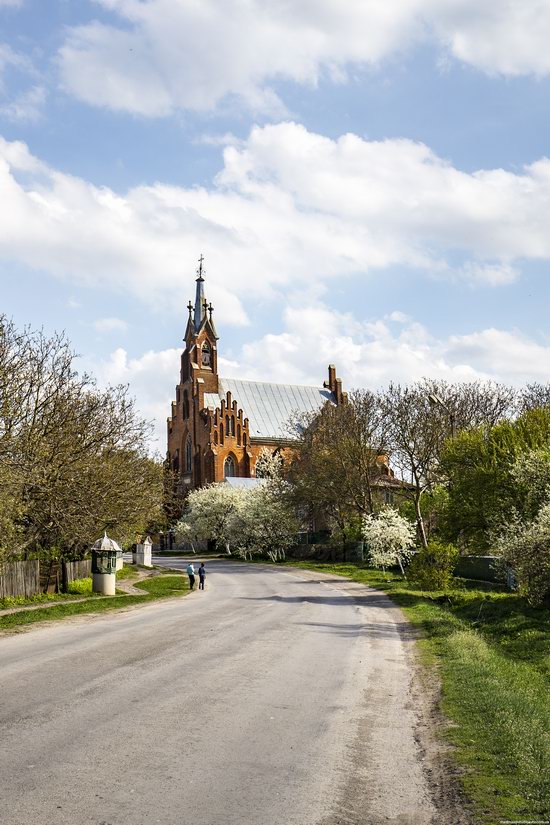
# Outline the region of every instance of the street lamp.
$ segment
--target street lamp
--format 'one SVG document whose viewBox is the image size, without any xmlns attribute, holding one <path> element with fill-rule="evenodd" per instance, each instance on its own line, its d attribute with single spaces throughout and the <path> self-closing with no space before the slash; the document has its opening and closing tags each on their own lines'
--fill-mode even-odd
<svg viewBox="0 0 550 825">
<path fill-rule="evenodd" d="M 451 433 L 451 437 L 454 438 L 455 436 L 455 416 L 453 412 L 446 403 L 445 404 L 441 398 L 435 394 L 429 394 L 428 397 L 429 402 L 434 406 L 439 406 L 447 413 L 449 420 Z"/>
</svg>

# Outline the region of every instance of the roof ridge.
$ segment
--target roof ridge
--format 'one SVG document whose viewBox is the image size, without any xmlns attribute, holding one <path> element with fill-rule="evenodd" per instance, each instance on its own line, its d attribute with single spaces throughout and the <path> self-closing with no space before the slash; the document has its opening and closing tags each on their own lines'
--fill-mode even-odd
<svg viewBox="0 0 550 825">
<path fill-rule="evenodd" d="M 235 378 L 220 375 L 219 380 L 223 382 L 224 380 L 229 381 L 234 381 L 249 384 L 257 384 L 272 385 L 290 388 L 291 387 L 305 388 L 319 390 L 324 390 L 332 394 L 328 388 L 322 385 L 304 384 L 290 384 L 286 382 L 268 381 L 261 381 L 250 379 Z"/>
</svg>

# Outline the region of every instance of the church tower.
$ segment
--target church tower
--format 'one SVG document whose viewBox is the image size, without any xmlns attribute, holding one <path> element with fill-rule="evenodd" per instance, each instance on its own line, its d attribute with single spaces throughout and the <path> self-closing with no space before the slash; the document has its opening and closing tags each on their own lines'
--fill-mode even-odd
<svg viewBox="0 0 550 825">
<path fill-rule="evenodd" d="M 217 364 L 217 342 L 218 338 L 213 319 L 213 307 L 205 298 L 203 256 L 199 257 L 199 266 L 197 270 L 195 304 L 189 303 L 187 307 L 189 315 L 184 338 L 185 350 L 182 356 L 182 368 L 180 384 L 192 377 L 203 379 L 206 392 L 218 393 Z"/>
<path fill-rule="evenodd" d="M 171 415 L 168 419 L 168 460 L 174 476 L 178 480 L 179 492 L 184 494 L 186 489 L 195 488 L 208 481 L 205 465 L 203 445 L 207 442 L 204 417 L 200 414 L 205 408 L 205 396 L 218 393 L 217 348 L 218 337 L 213 318 L 213 305 L 207 301 L 205 294 L 204 259 L 201 254 L 197 270 L 195 304 L 188 303 L 188 318 L 184 338 L 185 347 L 181 357 L 180 380 L 176 390 L 176 400 L 172 404 Z"/>
</svg>

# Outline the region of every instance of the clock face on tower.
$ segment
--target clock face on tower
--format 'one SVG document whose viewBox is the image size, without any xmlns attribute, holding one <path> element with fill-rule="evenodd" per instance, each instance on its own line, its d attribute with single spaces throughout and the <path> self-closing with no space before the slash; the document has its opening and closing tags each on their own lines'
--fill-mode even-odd
<svg viewBox="0 0 550 825">
<path fill-rule="evenodd" d="M 206 341 L 202 348 L 202 366 L 211 367 L 211 350 L 209 345 Z"/>
</svg>

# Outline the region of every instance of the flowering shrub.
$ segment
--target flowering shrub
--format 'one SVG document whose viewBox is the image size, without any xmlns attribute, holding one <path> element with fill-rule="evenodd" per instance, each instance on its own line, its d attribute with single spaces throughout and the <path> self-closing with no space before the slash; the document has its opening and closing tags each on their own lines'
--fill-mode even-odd
<svg viewBox="0 0 550 825">
<path fill-rule="evenodd" d="M 415 528 L 408 520 L 399 515 L 398 511 L 388 506 L 380 512 L 377 516 L 369 515 L 364 518 L 363 527 L 363 536 L 368 546 L 370 553 L 370 559 L 373 566 L 383 568 L 395 565 L 399 565 L 403 573 L 403 562 L 408 560 L 414 551 Z"/>
<path fill-rule="evenodd" d="M 550 598 L 550 501 L 540 509 L 537 517 L 528 523 L 518 522 L 510 524 L 501 536 L 497 539 L 496 546 L 497 550 L 513 569 L 519 583 L 519 589 L 532 604 L 538 605 Z"/>
</svg>

